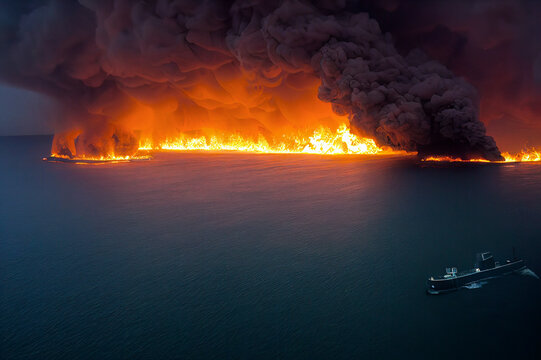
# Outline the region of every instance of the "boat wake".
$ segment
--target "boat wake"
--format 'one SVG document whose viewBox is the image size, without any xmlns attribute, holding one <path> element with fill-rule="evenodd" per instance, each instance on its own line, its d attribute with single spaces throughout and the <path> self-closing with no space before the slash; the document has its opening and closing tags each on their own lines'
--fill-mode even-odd
<svg viewBox="0 0 541 360">
<path fill-rule="evenodd" d="M 526 276 L 530 276 L 535 278 L 539 280 L 540 279 L 538 275 L 530 269 L 529 268 L 525 268 L 522 270 L 518 271 L 518 274 Z M 469 284 L 464 286 L 464 288 L 469 289 L 476 289 L 480 288 L 484 285 L 488 284 L 488 281 L 480 281 L 478 282 L 471 283 Z M 494 278 L 499 277 L 501 276 L 497 276 L 495 277 L 491 277 Z"/>
<path fill-rule="evenodd" d="M 521 275 L 534 277 L 535 278 L 539 280 L 540 279 L 538 275 L 534 272 L 528 268 L 525 268 L 519 272 Z"/>
<path fill-rule="evenodd" d="M 479 281 L 481 282 L 477 282 L 471 283 L 470 284 L 463 286 L 467 289 L 476 289 L 480 288 L 484 285 L 488 283 L 487 281 Z"/>
</svg>

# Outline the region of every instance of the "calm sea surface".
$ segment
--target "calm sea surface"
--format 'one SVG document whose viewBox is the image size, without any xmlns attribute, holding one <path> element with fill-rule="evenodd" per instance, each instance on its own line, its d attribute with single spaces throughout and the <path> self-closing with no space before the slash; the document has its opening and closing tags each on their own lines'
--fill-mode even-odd
<svg viewBox="0 0 541 360">
<path fill-rule="evenodd" d="M 160 153 L 151 161 L 99 166 L 46 163 L 39 159 L 49 151 L 50 137 L 0 138 L 0 359 L 294 359 L 455 359 L 459 358 L 534 359 L 541 355 L 541 281 L 531 276 L 514 275 L 490 281 L 479 288 L 437 296 L 425 295 L 425 279 L 451 265 L 471 269 L 476 252 L 490 250 L 501 260 L 512 256 L 512 245 L 535 273 L 541 274 L 541 164 L 422 166 L 409 158 L 254 155 L 223 153 Z"/>
</svg>

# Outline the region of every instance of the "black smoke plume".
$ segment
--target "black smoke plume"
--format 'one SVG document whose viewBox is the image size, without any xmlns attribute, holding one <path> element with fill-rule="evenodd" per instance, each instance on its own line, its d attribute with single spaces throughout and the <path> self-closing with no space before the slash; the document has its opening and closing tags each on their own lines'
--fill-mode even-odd
<svg viewBox="0 0 541 360">
<path fill-rule="evenodd" d="M 57 152 L 68 155 L 105 153 L 112 150 L 120 154 L 131 154 L 137 149 L 138 125 L 129 112 L 142 106 L 155 110 L 154 127 L 179 127 L 178 123 L 171 125 L 171 113 L 185 125 L 190 122 L 190 114 L 200 114 L 202 118 L 209 118 L 225 109 L 240 113 L 236 126 L 253 126 L 264 132 L 273 126 L 255 119 L 254 113 L 258 111 L 281 119 L 286 111 L 280 101 L 280 87 L 303 89 L 311 78 L 319 79 L 318 99 L 331 104 L 335 113 L 348 116 L 352 126 L 358 133 L 375 139 L 378 144 L 428 155 L 446 155 L 464 158 L 503 159 L 494 141 L 487 134 L 479 117 L 476 90 L 440 63 L 429 59 L 418 50 L 403 56 L 396 50 L 391 35 L 382 33 L 378 23 L 366 13 L 352 11 L 345 1 L 175 0 L 85 0 L 73 1 L 51 0 L 2 5 L 1 11 L 7 15 L 1 24 L 0 47 L 0 78 L 9 83 L 49 94 L 64 104 L 65 118 L 60 121 L 53 146 Z M 242 77 L 242 97 L 235 93 L 239 87 L 230 85 Z"/>
</svg>

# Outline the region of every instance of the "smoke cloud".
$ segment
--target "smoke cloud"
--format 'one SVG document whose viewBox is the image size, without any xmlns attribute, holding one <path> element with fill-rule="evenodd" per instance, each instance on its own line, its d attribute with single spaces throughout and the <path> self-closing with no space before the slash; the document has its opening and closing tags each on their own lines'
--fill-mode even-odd
<svg viewBox="0 0 541 360">
<path fill-rule="evenodd" d="M 390 35 L 382 32 L 378 23 L 366 13 L 354 11 L 343 1 L 225 1 L 203 0 L 113 1 L 83 0 L 71 2 L 53 0 L 32 2 L 22 5 L 3 5 L 2 12 L 11 14 L 2 21 L 0 77 L 3 81 L 53 96 L 64 105 L 64 114 L 58 124 L 52 151 L 67 155 L 116 153 L 131 154 L 136 151 L 140 134 L 149 134 L 156 139 L 173 132 L 189 132 L 238 131 L 272 137 L 347 116 L 354 131 L 375 139 L 378 144 L 409 151 L 418 151 L 420 155 L 447 155 L 465 158 L 502 159 L 494 140 L 487 135 L 479 116 L 477 90 L 440 63 L 415 50 L 404 56 L 398 52 Z"/>
<path fill-rule="evenodd" d="M 480 93 L 480 117 L 500 146 L 507 150 L 518 151 L 525 145 L 541 146 L 541 123 L 538 118 L 541 111 L 541 44 L 536 35 L 541 33 L 541 2 L 536 0 L 476 0 L 436 1 L 432 0 L 398 1 L 363 0 L 352 3 L 356 11 L 367 11 L 378 20 L 382 28 L 392 33 L 399 51 L 406 54 L 410 49 L 420 48 L 432 58 L 444 63 L 455 73 L 465 77 Z"/>
</svg>

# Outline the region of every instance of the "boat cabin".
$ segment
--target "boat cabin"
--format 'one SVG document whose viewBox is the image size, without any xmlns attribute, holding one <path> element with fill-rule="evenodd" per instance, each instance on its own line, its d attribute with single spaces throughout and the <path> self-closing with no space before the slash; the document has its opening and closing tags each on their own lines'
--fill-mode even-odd
<svg viewBox="0 0 541 360">
<path fill-rule="evenodd" d="M 453 268 L 446 268 L 446 275 L 445 273 L 444 278 L 455 277 L 456 277 L 457 273 L 457 268 L 455 267 L 451 267 Z"/>
<path fill-rule="evenodd" d="M 482 270 L 480 271 L 484 270 L 491 269 L 495 267 L 495 262 L 493 257 L 491 253 L 489 252 L 484 252 L 482 253 L 478 253 L 477 255 L 476 268 Z"/>
</svg>

